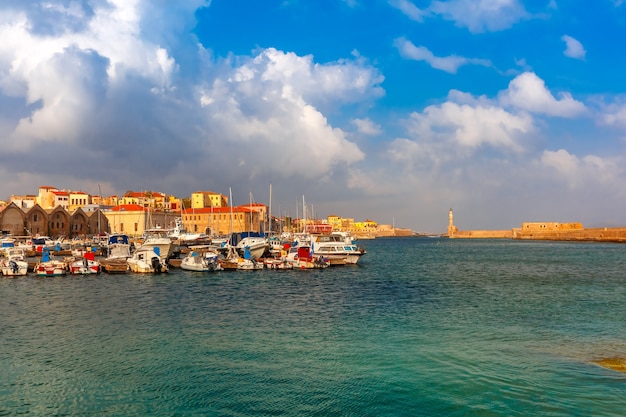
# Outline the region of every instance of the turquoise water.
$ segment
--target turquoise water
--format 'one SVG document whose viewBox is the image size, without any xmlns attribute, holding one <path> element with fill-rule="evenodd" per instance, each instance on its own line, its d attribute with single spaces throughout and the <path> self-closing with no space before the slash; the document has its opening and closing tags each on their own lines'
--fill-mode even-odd
<svg viewBox="0 0 626 417">
<path fill-rule="evenodd" d="M 174 270 L 168 275 L 101 275 L 94 277 L 0 279 L 0 416 L 12 415 L 315 416 L 530 416 L 623 416 L 626 412 L 626 375 L 593 365 L 593 359 L 626 355 L 626 245 L 400 238 L 364 241 L 368 251 L 361 265 L 306 271 L 224 271 L 207 275 Z"/>
</svg>

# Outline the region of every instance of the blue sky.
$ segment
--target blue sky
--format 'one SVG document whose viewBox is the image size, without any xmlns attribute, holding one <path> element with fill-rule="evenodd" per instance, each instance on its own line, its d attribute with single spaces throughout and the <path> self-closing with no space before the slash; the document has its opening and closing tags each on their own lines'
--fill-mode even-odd
<svg viewBox="0 0 626 417">
<path fill-rule="evenodd" d="M 268 204 L 271 183 L 273 215 L 302 213 L 302 197 L 317 216 L 337 215 L 405 227 L 421 232 L 445 232 L 449 208 L 453 208 L 459 229 L 509 229 L 527 221 L 581 222 L 587 227 L 626 225 L 626 82 L 625 71 L 626 1 L 418 0 L 225 1 L 91 0 L 4 0 L 0 5 L 0 199 L 15 194 L 34 194 L 40 185 L 105 194 L 121 194 L 128 190 L 154 190 L 185 197 L 200 189 L 233 195 L 234 204 L 245 204 L 251 199 Z"/>
</svg>

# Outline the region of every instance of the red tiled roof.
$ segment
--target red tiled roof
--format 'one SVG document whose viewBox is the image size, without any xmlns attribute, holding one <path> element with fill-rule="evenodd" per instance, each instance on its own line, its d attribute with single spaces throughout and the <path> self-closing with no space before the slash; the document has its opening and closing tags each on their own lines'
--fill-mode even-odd
<svg viewBox="0 0 626 417">
<path fill-rule="evenodd" d="M 231 211 L 231 207 L 215 207 L 211 208 L 210 207 L 206 208 L 192 208 L 184 209 L 181 213 L 188 214 L 201 214 L 222 213 L 229 214 Z M 257 212 L 253 210 L 250 210 L 250 208 L 242 206 L 234 207 L 232 209 L 232 213 L 248 213 L 252 211 Z"/>
<path fill-rule="evenodd" d="M 140 205 L 136 204 L 124 204 L 116 206 L 115 206 L 110 209 L 113 211 L 139 211 L 143 212 L 148 210 L 146 208 Z"/>
</svg>

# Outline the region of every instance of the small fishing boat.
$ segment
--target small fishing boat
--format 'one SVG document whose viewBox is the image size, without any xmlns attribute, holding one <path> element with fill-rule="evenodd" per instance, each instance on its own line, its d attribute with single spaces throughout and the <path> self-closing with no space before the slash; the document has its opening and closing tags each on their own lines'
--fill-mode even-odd
<svg viewBox="0 0 626 417">
<path fill-rule="evenodd" d="M 70 263 L 70 273 L 78 275 L 97 274 L 101 272 L 101 267 L 100 262 L 95 260 L 95 254 L 92 250 L 92 252 L 85 252 L 82 259 L 76 259 Z"/>
<path fill-rule="evenodd" d="M 294 269 L 294 261 L 289 260 L 285 257 L 274 257 L 272 258 L 265 258 L 264 261 L 265 268 L 270 269 Z"/>
<path fill-rule="evenodd" d="M 128 266 L 131 272 L 140 273 L 164 273 L 168 272 L 168 266 L 166 262 L 160 258 L 157 248 L 147 247 L 141 247 L 134 252 L 133 256 L 127 259 Z"/>
<path fill-rule="evenodd" d="M 34 270 L 37 276 L 62 276 L 66 275 L 68 267 L 66 262 L 57 259 L 51 258 L 49 249 L 44 247 L 42 251 L 41 261 L 35 266 Z"/>
<path fill-rule="evenodd" d="M 234 247 L 230 247 L 229 251 L 226 257 L 220 260 L 220 264 L 224 269 L 229 270 L 259 270 L 264 269 L 264 263 L 255 259 L 251 257 L 248 250 L 244 250 L 244 255 L 242 258 L 237 252 Z"/>
<path fill-rule="evenodd" d="M 201 248 L 196 247 L 196 249 L 192 249 L 182 260 L 180 264 L 180 268 L 188 271 L 209 272 L 223 270 L 222 266 L 219 263 L 218 258 L 219 254 L 214 250 Z"/>
<path fill-rule="evenodd" d="M 0 263 L 3 275 L 11 277 L 16 276 L 23 276 L 27 274 L 28 270 L 28 264 L 25 260 L 25 253 L 23 249 L 14 247 L 12 248 L 5 248 L 6 256 Z"/>
<path fill-rule="evenodd" d="M 314 254 L 309 245 L 301 243 L 301 244 L 289 248 L 286 259 L 294 263 L 294 268 L 303 269 L 310 269 L 325 268 L 329 266 L 328 261 L 323 256 Z"/>
</svg>

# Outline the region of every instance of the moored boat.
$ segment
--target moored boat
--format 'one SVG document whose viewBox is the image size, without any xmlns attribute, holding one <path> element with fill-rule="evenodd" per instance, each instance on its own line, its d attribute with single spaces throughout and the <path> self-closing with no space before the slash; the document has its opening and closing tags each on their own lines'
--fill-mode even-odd
<svg viewBox="0 0 626 417">
<path fill-rule="evenodd" d="M 181 260 L 180 268 L 188 271 L 209 272 L 223 270 L 223 267 L 219 264 L 218 259 L 219 254 L 217 252 L 207 248 L 194 248 Z"/>
<path fill-rule="evenodd" d="M 85 252 L 81 259 L 76 259 L 70 263 L 70 272 L 77 275 L 96 274 L 100 273 L 101 269 L 100 261 L 95 260 L 95 254 L 92 250 L 92 252 Z"/>
<path fill-rule="evenodd" d="M 128 266 L 131 272 L 140 273 L 164 273 L 168 272 L 168 267 L 166 262 L 160 258 L 159 254 L 151 247 L 143 247 L 138 248 L 131 257 L 127 259 Z"/>
<path fill-rule="evenodd" d="M 109 236 L 106 246 L 107 250 L 107 257 L 100 262 L 103 270 L 108 273 L 124 273 L 129 270 L 129 266 L 126 260 L 131 257 L 131 245 L 128 236 L 122 233 L 114 233 Z"/>
<path fill-rule="evenodd" d="M 25 260 L 25 251 L 21 248 L 17 248 L 13 247 L 5 249 L 6 256 L 0 263 L 2 274 L 5 276 L 13 277 L 14 276 L 23 276 L 27 274 L 28 270 L 28 264 Z"/>
<path fill-rule="evenodd" d="M 305 244 L 301 244 L 293 247 L 290 247 L 286 257 L 287 260 L 293 262 L 294 268 L 303 269 L 325 268 L 329 266 L 329 263 L 323 257 L 316 254 L 311 250 L 311 246 Z"/>
<path fill-rule="evenodd" d="M 360 259 L 366 252 L 364 248 L 360 248 L 356 245 L 347 243 L 343 237 L 338 235 L 318 235 L 313 238 L 312 246 L 316 254 L 324 257 L 332 265 L 346 265 L 344 264 L 354 265 L 358 263 Z"/>
<path fill-rule="evenodd" d="M 43 248 L 42 251 L 41 260 L 34 268 L 36 275 L 41 276 L 61 276 L 66 275 L 68 267 L 66 262 L 52 258 L 48 248 Z"/>
<path fill-rule="evenodd" d="M 265 268 L 270 269 L 294 269 L 294 262 L 289 260 L 285 257 L 275 257 L 273 258 L 265 258 L 263 262 L 264 262 Z"/>
<path fill-rule="evenodd" d="M 169 257 L 173 254 L 175 246 L 171 238 L 167 237 L 167 232 L 163 229 L 157 228 L 155 229 L 148 229 L 145 233 L 144 239 L 139 248 L 146 249 L 153 249 L 157 254 L 163 263 L 165 263 Z"/>
</svg>

